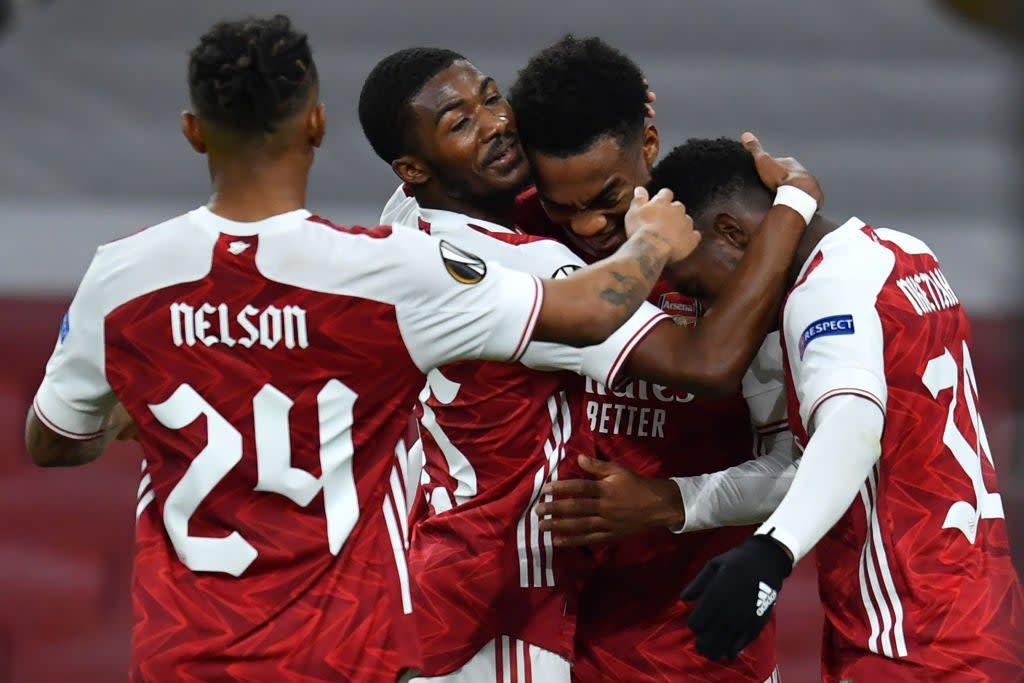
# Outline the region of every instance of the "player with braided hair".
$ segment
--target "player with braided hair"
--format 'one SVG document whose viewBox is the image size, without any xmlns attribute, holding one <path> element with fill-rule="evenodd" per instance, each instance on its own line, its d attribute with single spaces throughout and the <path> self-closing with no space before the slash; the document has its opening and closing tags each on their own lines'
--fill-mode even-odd
<svg viewBox="0 0 1024 683">
<path fill-rule="evenodd" d="M 634 313 L 667 261 L 682 259 L 697 243 L 684 211 L 665 193 L 647 201 L 641 189 L 632 218 L 637 234 L 621 254 L 571 279 L 554 282 L 506 269 L 413 229 L 339 227 L 304 209 L 308 174 L 326 125 L 308 40 L 282 16 L 218 24 L 202 37 L 188 64 L 193 109 L 181 121 L 188 142 L 206 157 L 214 193 L 206 205 L 98 249 L 61 327 L 60 336 L 27 419 L 26 446 L 39 466 L 81 466 L 100 456 L 114 437 L 137 436 L 144 453 L 136 519 L 131 677 L 133 681 L 333 683 L 339 681 L 389 683 L 418 663 L 417 640 L 406 628 L 410 604 L 405 549 L 408 543 L 399 441 L 427 372 L 438 365 L 465 359 L 517 360 L 533 338 L 585 346 L 601 342 Z"/>
<path fill-rule="evenodd" d="M 306 35 L 292 31 L 289 19 L 281 14 L 264 21 L 252 21 L 242 24 L 225 22 L 217 24 L 203 36 L 190 55 L 188 80 L 191 100 L 199 116 L 210 122 L 234 131 L 275 133 L 281 121 L 289 118 L 298 111 L 318 85 L 318 76 Z M 225 61 L 227 55 L 233 55 L 233 61 Z"/>
</svg>

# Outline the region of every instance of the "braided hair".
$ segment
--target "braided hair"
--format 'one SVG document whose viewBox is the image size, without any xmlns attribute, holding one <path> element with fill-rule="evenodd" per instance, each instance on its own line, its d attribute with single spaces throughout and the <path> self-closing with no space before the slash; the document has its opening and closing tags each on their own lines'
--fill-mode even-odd
<svg viewBox="0 0 1024 683">
<path fill-rule="evenodd" d="M 243 134 L 275 133 L 278 124 L 299 111 L 319 81 L 306 34 L 294 31 L 289 18 L 283 14 L 267 18 L 253 18 L 216 24 L 200 38 L 199 44 L 190 52 L 188 71 L 189 94 L 193 106 L 200 117 Z"/>
<path fill-rule="evenodd" d="M 409 127 L 412 115 L 410 103 L 429 81 L 457 61 L 466 60 L 461 54 L 446 49 L 418 47 L 401 50 L 382 59 L 372 70 L 363 84 L 358 103 L 359 117 L 364 133 L 376 154 L 386 162 L 390 163 L 408 152 Z"/>
</svg>

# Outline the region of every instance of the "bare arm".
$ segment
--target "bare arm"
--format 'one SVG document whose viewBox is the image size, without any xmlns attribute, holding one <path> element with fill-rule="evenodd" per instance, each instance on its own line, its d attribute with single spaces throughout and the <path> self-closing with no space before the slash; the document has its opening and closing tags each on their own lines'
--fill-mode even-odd
<svg viewBox="0 0 1024 683">
<path fill-rule="evenodd" d="M 713 393 L 735 390 L 774 322 L 793 254 L 805 227 L 801 216 L 788 207 L 778 206 L 770 209 L 761 229 L 755 236 L 727 288 L 712 310 L 694 328 L 661 323 L 638 345 L 629 358 L 626 370 L 629 375 L 661 384 L 685 388 L 696 393 Z"/>
<path fill-rule="evenodd" d="M 83 440 L 70 438 L 55 431 L 40 420 L 33 407 L 29 408 L 26 419 L 25 434 L 25 445 L 35 465 L 42 467 L 68 467 L 86 464 L 98 458 L 115 439 L 127 439 L 134 438 L 135 425 L 121 405 L 117 404 L 111 412 L 101 433 L 94 438 Z"/>
<path fill-rule="evenodd" d="M 773 326 L 794 253 L 806 226 L 803 217 L 791 207 L 779 205 L 769 210 L 728 285 L 714 307 L 696 327 L 686 328 L 662 323 L 655 328 L 631 354 L 626 370 L 632 376 L 701 393 L 727 392 L 737 387 L 767 334 Z M 821 192 L 816 180 L 793 160 L 776 160 L 765 153 L 756 139 L 752 136 L 743 143 L 754 156 L 761 177 L 770 188 L 777 189 L 781 184 L 793 185 L 821 200 Z"/>
<path fill-rule="evenodd" d="M 647 298 L 667 263 L 681 260 L 693 250 L 699 241 L 699 234 L 694 232 L 692 222 L 679 202 L 672 202 L 672 193 L 664 189 L 648 202 L 644 188 L 638 188 L 626 220 L 630 239 L 612 256 L 578 271 L 568 278 L 544 281 L 544 299 L 533 337 L 537 341 L 548 341 L 577 346 L 584 346 L 601 343 L 625 322 Z"/>
</svg>

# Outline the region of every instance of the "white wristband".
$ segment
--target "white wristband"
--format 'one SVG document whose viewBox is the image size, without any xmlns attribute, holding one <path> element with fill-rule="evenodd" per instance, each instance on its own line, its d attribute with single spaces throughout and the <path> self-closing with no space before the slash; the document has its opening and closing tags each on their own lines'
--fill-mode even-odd
<svg viewBox="0 0 1024 683">
<path fill-rule="evenodd" d="M 817 201 L 808 193 L 794 186 L 788 185 L 783 185 L 778 188 L 773 205 L 783 205 L 793 209 L 801 215 L 804 220 L 808 225 L 817 210 Z"/>
</svg>

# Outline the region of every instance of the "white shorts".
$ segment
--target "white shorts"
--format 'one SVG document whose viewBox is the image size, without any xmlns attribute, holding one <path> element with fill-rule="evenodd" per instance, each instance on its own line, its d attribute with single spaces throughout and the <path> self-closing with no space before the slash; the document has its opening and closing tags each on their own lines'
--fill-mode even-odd
<svg viewBox="0 0 1024 683">
<path fill-rule="evenodd" d="M 411 683 L 571 683 L 571 666 L 569 661 L 556 654 L 525 642 L 505 636 L 501 636 L 486 645 L 461 668 L 445 676 L 411 678 Z"/>
</svg>

